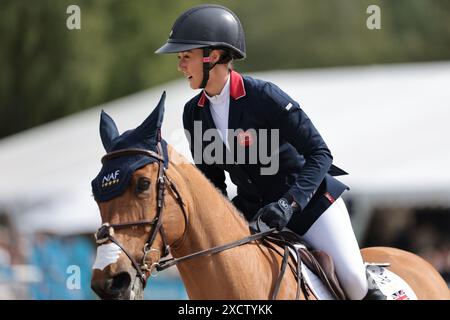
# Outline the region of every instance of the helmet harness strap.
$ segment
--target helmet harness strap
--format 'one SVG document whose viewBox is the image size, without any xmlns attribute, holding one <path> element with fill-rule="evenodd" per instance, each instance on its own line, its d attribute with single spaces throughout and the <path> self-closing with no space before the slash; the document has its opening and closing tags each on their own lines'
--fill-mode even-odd
<svg viewBox="0 0 450 320">
<path fill-rule="evenodd" d="M 205 47 L 207 48 L 203 48 L 203 79 L 200 88 L 203 89 L 205 88 L 209 79 L 209 72 L 218 64 L 224 63 L 227 58 L 227 55 L 223 56 L 220 57 L 218 61 L 213 64 L 211 64 L 211 59 L 210 54 L 213 48 L 209 47 Z"/>
<path fill-rule="evenodd" d="M 207 83 L 209 79 L 209 71 L 215 66 L 211 66 L 210 61 L 211 63 L 211 59 L 210 54 L 211 50 L 208 46 L 207 48 L 203 48 L 203 78 L 200 88 L 205 88 Z"/>
</svg>

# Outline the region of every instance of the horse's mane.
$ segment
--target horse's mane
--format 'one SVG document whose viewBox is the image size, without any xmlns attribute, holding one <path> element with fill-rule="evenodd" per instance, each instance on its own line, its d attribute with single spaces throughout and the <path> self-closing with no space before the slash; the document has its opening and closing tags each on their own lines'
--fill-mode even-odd
<svg viewBox="0 0 450 320">
<path fill-rule="evenodd" d="M 191 189 L 198 188 L 199 182 L 203 190 L 202 194 L 207 194 L 213 197 L 217 197 L 221 202 L 228 210 L 227 211 L 233 214 L 234 217 L 236 217 L 244 223 L 244 225 L 248 226 L 248 222 L 244 216 L 219 189 L 217 189 L 213 183 L 192 163 L 184 157 L 170 145 L 168 145 L 170 157 L 170 163 L 189 186 Z M 173 161 L 172 159 L 177 159 L 177 161 Z"/>
</svg>

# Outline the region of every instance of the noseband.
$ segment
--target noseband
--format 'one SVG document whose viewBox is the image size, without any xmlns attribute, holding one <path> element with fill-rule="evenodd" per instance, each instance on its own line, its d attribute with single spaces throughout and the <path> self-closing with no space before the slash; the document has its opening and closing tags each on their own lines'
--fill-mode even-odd
<svg viewBox="0 0 450 320">
<path fill-rule="evenodd" d="M 169 255 L 170 250 L 162 224 L 165 190 L 167 185 L 171 189 L 178 203 L 181 208 L 187 225 L 187 217 L 182 200 L 175 186 L 168 178 L 164 166 L 164 159 L 161 154 L 160 150 L 162 150 L 160 142 L 157 144 L 158 154 L 152 151 L 141 149 L 123 149 L 108 153 L 101 159 L 102 163 L 115 158 L 130 155 L 144 155 L 157 160 L 158 164 L 157 195 L 157 202 L 156 215 L 153 220 L 141 220 L 133 222 L 114 224 L 104 223 L 98 230 L 95 235 L 96 243 L 100 245 L 110 241 L 119 246 L 129 259 L 136 270 L 139 277 L 145 287 L 148 276 L 157 265 L 160 259 Z M 114 231 L 119 229 L 134 228 L 147 225 L 153 226 L 152 227 L 149 237 L 143 248 L 143 255 L 141 263 L 138 263 L 119 241 L 114 236 Z M 164 252 L 162 257 L 158 249 L 151 248 L 159 231 L 163 242 Z M 158 260 L 149 266 L 146 262 L 147 256 L 151 251 L 158 252 Z"/>
<path fill-rule="evenodd" d="M 108 160 L 119 157 L 129 155 L 144 155 L 157 160 L 158 164 L 157 205 L 155 218 L 152 220 L 143 220 L 118 224 L 114 224 L 104 223 L 98 230 L 95 235 L 97 244 L 101 245 L 109 241 L 113 242 L 122 249 L 129 259 L 136 270 L 139 278 L 145 288 L 148 275 L 154 270 L 161 271 L 184 261 L 198 257 L 211 255 L 258 240 L 263 240 L 266 244 L 270 242 L 275 243 L 281 241 L 285 246 L 283 255 L 283 259 L 280 272 L 272 295 L 272 299 L 276 299 L 285 270 L 288 263 L 289 253 L 288 246 L 292 245 L 286 240 L 285 235 L 296 238 L 298 236 L 290 231 L 276 232 L 274 228 L 253 234 L 242 239 L 208 249 L 189 254 L 179 258 L 168 258 L 160 260 L 170 254 L 170 246 L 167 244 L 166 237 L 162 223 L 162 218 L 166 185 L 172 192 L 183 213 L 186 227 L 188 224 L 188 217 L 184 208 L 183 202 L 175 185 L 167 176 L 164 166 L 164 159 L 161 155 L 161 142 L 157 146 L 158 153 L 142 149 L 123 149 L 108 153 L 102 159 L 102 163 Z M 140 265 L 114 236 L 114 231 L 119 229 L 132 228 L 146 225 L 152 226 L 149 238 L 143 248 L 143 254 L 142 261 Z M 296 299 L 298 300 L 300 296 L 300 288 L 302 284 L 301 265 L 300 253 L 294 248 L 298 263 L 295 271 L 298 281 Z M 152 248 L 152 245 L 159 231 L 163 242 L 164 252 L 163 256 L 161 256 L 158 249 Z M 153 251 L 158 252 L 158 259 L 149 266 L 146 262 L 147 255 Z M 185 236 L 186 229 L 181 238 L 181 242 Z"/>
</svg>

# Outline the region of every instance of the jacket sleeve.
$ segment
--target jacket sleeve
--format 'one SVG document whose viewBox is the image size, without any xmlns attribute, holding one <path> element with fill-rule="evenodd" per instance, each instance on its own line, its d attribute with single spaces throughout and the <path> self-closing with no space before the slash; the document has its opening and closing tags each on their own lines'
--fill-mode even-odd
<svg viewBox="0 0 450 320">
<path fill-rule="evenodd" d="M 193 138 L 201 139 L 201 137 L 194 137 L 194 131 L 193 127 L 194 123 L 194 118 L 192 113 L 192 109 L 189 108 L 189 103 L 185 105 L 183 116 L 183 124 L 186 136 L 189 144 L 192 157 L 197 168 L 220 190 L 224 196 L 228 197 L 227 192 L 227 187 L 225 181 L 225 175 L 224 170 L 221 169 L 214 164 L 207 164 L 203 163 L 203 159 L 201 159 L 201 163 L 197 163 L 195 158 L 194 151 L 194 147 Z M 204 152 L 201 149 L 200 152 Z"/>
<path fill-rule="evenodd" d="M 296 101 L 291 98 L 274 84 L 267 82 L 264 87 L 264 92 L 263 96 L 267 107 L 264 112 L 271 129 L 280 129 L 280 140 L 289 142 L 299 153 L 304 156 L 305 164 L 293 185 L 284 196 L 289 199 L 295 200 L 302 210 L 305 208 L 317 190 L 331 166 L 333 158 L 330 151 L 318 131 Z"/>
</svg>

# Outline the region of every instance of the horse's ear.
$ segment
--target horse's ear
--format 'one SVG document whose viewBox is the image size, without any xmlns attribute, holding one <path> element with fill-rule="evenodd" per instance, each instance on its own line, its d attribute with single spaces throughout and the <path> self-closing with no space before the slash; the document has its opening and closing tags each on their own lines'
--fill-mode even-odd
<svg viewBox="0 0 450 320">
<path fill-rule="evenodd" d="M 101 114 L 100 123 L 100 134 L 103 145 L 106 151 L 109 152 L 111 147 L 111 143 L 115 138 L 119 136 L 119 133 L 116 125 L 114 121 L 107 113 L 102 110 Z"/>
<path fill-rule="evenodd" d="M 166 94 L 166 92 L 164 91 L 157 106 L 152 112 L 144 121 L 140 126 L 136 128 L 136 131 L 141 138 L 154 140 L 156 142 L 158 132 L 162 125 L 164 113 L 164 105 Z"/>
<path fill-rule="evenodd" d="M 157 106 L 153 112 L 157 112 L 157 122 L 156 126 L 159 130 L 162 126 L 162 125 L 165 109 L 165 104 L 166 92 L 164 91 Z"/>
</svg>

